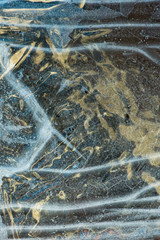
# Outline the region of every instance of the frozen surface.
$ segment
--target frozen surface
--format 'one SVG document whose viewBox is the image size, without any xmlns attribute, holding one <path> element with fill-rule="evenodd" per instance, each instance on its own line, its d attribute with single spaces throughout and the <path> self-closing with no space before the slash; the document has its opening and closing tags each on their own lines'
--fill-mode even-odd
<svg viewBox="0 0 160 240">
<path fill-rule="evenodd" d="M 118 240 L 122 239 L 133 240 L 158 240 L 160 236 L 160 172 L 160 72 L 160 1 L 117 0 L 113 1 L 103 0 L 62 1 L 44 0 L 9 1 L 5 0 L 0 2 L 0 204 L 0 240 L 18 239 L 23 240 L 33 239 L 78 240 Z"/>
</svg>

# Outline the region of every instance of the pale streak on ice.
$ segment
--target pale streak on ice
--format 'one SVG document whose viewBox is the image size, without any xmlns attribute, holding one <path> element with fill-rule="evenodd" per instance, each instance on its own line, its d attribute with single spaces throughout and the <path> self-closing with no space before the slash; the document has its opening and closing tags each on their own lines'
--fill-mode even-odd
<svg viewBox="0 0 160 240">
<path fill-rule="evenodd" d="M 31 171 L 35 172 L 35 171 L 40 172 L 44 172 L 59 174 L 65 173 L 66 174 L 77 174 L 75 173 L 86 174 L 91 172 L 102 171 L 106 171 L 106 169 L 122 166 L 126 165 L 130 163 L 134 163 L 139 162 L 137 163 L 144 162 L 148 161 L 148 159 L 156 160 L 157 159 L 160 157 L 160 153 L 152 153 L 154 154 L 149 154 L 143 157 L 140 157 L 126 158 L 126 160 L 122 162 L 121 161 L 117 159 L 108 160 L 106 161 L 110 161 L 109 162 L 105 164 L 97 165 L 83 168 L 73 169 L 59 169 L 43 168 L 41 169 L 35 168 Z"/>
<path fill-rule="evenodd" d="M 50 212 L 63 212 L 74 211 L 89 210 L 96 207 L 98 208 L 97 211 L 100 211 L 100 207 L 103 207 L 109 205 L 119 204 L 127 202 L 127 197 L 125 201 L 119 200 L 120 201 L 116 200 L 118 198 L 112 198 L 114 199 L 110 199 L 88 202 L 88 204 L 85 202 L 79 204 L 79 205 L 75 203 L 69 204 L 68 205 L 52 203 L 54 204 L 48 204 L 44 206 L 43 206 L 42 210 Z M 136 208 L 135 209 L 129 208 L 117 208 L 113 209 L 107 209 L 108 212 L 112 214 L 112 212 L 115 214 L 119 213 L 128 214 L 135 213 L 139 214 L 140 213 L 142 214 L 153 215 L 157 216 L 157 214 L 160 214 L 160 209 L 148 208 L 150 209 Z M 19 203 L 19 204 L 14 203 L 12 204 L 6 204 L 0 207 L 0 210 L 4 210 L 10 208 L 14 208 L 14 209 L 18 208 L 19 209 L 20 207 L 24 209 L 39 209 L 39 206 L 25 202 L 25 204 L 20 202 Z M 160 197 L 158 196 L 156 197 L 148 197 L 135 200 L 132 201 L 132 203 L 139 202 L 137 203 L 146 202 L 150 202 L 159 201 L 160 199 Z"/>
<path fill-rule="evenodd" d="M 144 56 L 153 62 L 158 65 L 160 65 L 160 59 L 159 55 L 156 57 L 152 56 L 151 53 L 150 53 L 146 51 L 151 50 L 153 51 L 150 51 L 154 53 L 153 49 L 158 50 L 160 49 L 160 45 L 138 45 L 138 48 L 137 46 L 123 45 L 116 45 L 112 43 L 108 42 L 103 42 L 105 43 L 100 43 L 88 44 L 81 46 L 73 47 L 69 48 L 69 47 L 65 49 L 66 48 L 54 48 L 53 47 L 52 52 L 60 51 L 59 52 L 63 51 L 63 53 L 68 52 L 68 50 L 71 52 L 79 51 L 83 51 L 88 49 L 88 47 L 93 48 L 98 47 L 103 50 L 112 51 L 118 51 L 132 53 L 138 53 Z M 28 49 L 31 48 L 31 46 L 21 44 L 17 44 L 9 42 L 5 42 L 5 43 L 17 48 L 27 47 Z M 42 47 L 41 50 L 45 52 L 51 53 L 51 52 L 50 48 L 46 48 Z M 38 47 L 32 47 L 32 49 L 36 51 Z M 1 44 L 3 42 L 1 41 L 0 41 Z"/>
<path fill-rule="evenodd" d="M 57 28 L 61 29 L 62 28 L 73 29 L 77 29 L 100 28 L 119 28 L 117 29 L 124 28 L 160 28 L 160 23 L 151 23 L 147 22 L 141 23 L 132 23 L 134 22 L 126 23 L 112 23 L 90 24 L 74 24 L 76 25 L 72 24 L 37 24 L 31 23 L 33 24 L 28 24 L 20 23 L 22 24 L 14 23 L 9 23 L 6 21 L 2 22 L 0 22 L 0 25 L 3 26 L 3 25 L 8 26 L 20 27 L 37 28 L 41 28 L 52 29 Z"/>
<path fill-rule="evenodd" d="M 52 125 L 45 112 L 39 104 L 30 90 L 30 89 L 21 82 L 17 80 L 11 70 L 5 76 L 5 78 L 9 84 L 13 87 L 26 103 L 33 115 L 33 117 L 36 122 L 37 131 L 38 137 L 36 145 L 36 149 L 32 148 L 30 156 L 25 156 L 25 154 L 23 155 L 23 159 L 19 160 L 19 161 L 16 167 L 9 168 L 5 167 L 0 167 L 0 173 L 1 176 L 0 183 L 3 176 L 9 176 L 13 174 L 13 173 L 22 172 L 28 170 L 38 155 L 43 149 L 47 143 L 51 138 L 53 135 L 55 136 L 81 157 L 85 159 L 79 151 Z M 9 63 L 8 54 L 8 50 L 7 45 L 3 44 L 1 45 L 0 46 L 0 52 L 3 63 L 3 64 L 6 68 L 6 70 Z"/>
<path fill-rule="evenodd" d="M 123 236 L 125 237 L 122 239 L 126 239 L 128 240 L 127 237 L 129 237 L 129 240 L 142 240 L 142 237 L 141 230 L 143 227 L 140 230 L 139 228 L 140 235 L 138 232 L 138 234 L 131 231 L 131 235 L 132 234 L 134 235 L 132 236 L 128 234 L 124 234 Z M 114 236 L 115 235 L 110 235 L 107 231 L 105 234 L 104 232 L 100 238 L 100 240 L 117 240 L 117 238 L 119 235 L 119 233 L 118 233 Z M 155 237 L 160 236 L 160 231 L 158 230 L 157 229 L 156 234 L 152 232 L 153 233 L 143 233 L 143 240 L 145 236 L 146 237 L 148 237 L 145 239 L 152 240 L 154 239 L 150 237 Z M 76 235 L 71 237 L 72 238 L 65 238 L 64 236 L 63 240 L 76 240 L 81 239 L 82 233 L 80 232 L 81 233 L 76 233 Z M 38 238 L 38 240 L 55 240 L 55 237 L 51 237 L 53 238 Z M 85 236 L 85 240 L 91 240 L 90 236 L 89 237 Z M 94 239 L 96 239 L 96 235 L 100 234 L 98 232 L 97 234 L 93 234 Z M 20 238 L 17 240 L 26 240 L 26 238 Z M 29 240 L 35 240 L 35 238 L 29 238 Z M 8 239 L 11 240 L 16 240 L 14 239 Z M 88 234 L 90 235 L 90 233 Z"/>
<path fill-rule="evenodd" d="M 14 230 L 23 230 L 23 232 L 27 232 L 31 230 L 34 231 L 41 231 L 45 232 L 54 231 L 60 231 L 73 230 L 81 228 L 90 228 L 94 229 L 97 228 L 101 229 L 109 227 L 131 227 L 140 227 L 144 226 L 155 227 L 157 226 L 158 228 L 158 221 L 154 220 L 146 221 L 141 220 L 143 221 L 111 221 L 97 222 L 93 222 L 91 223 L 85 222 L 70 224 L 52 225 L 48 226 L 50 225 L 37 226 L 34 230 L 32 225 L 24 226 L 16 226 L 15 225 Z M 11 231 L 12 229 L 12 227 L 11 226 L 7 226 L 7 231 Z"/>
<path fill-rule="evenodd" d="M 74 202 L 75 203 L 65 204 L 59 204 L 55 203 L 52 205 L 53 204 L 48 204 L 45 206 L 43 206 L 43 210 L 53 212 L 60 212 L 75 211 L 86 210 L 94 208 L 102 207 L 107 206 L 120 204 L 127 203 L 138 203 L 149 202 L 160 201 L 160 196 L 153 197 L 137 198 L 138 197 L 143 193 L 144 193 L 153 188 L 153 186 L 146 186 L 148 187 L 143 187 L 142 189 L 137 191 L 134 193 L 120 197 L 108 198 L 101 200 L 96 200 L 78 203 Z M 0 209 L 5 209 L 9 207 L 14 207 L 14 208 L 18 207 L 19 209 L 20 205 L 25 209 L 30 209 L 31 207 L 35 208 L 34 204 L 32 204 L 25 202 L 19 202 L 19 204 L 7 204 L 0 207 Z"/>
<path fill-rule="evenodd" d="M 19 131 L 25 129 L 31 128 L 31 126 L 21 126 L 7 125 L 2 125 L 0 122 L 0 128 L 1 128 L 7 131 L 16 131 L 14 132 Z"/>
</svg>

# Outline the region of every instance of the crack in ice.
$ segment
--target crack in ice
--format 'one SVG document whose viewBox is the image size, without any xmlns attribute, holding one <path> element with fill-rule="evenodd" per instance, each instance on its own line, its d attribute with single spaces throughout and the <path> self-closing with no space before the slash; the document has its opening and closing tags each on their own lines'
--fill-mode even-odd
<svg viewBox="0 0 160 240">
<path fill-rule="evenodd" d="M 26 103 L 28 107 L 31 111 L 33 115 L 34 120 L 36 121 L 36 125 L 38 137 L 35 150 L 34 146 L 29 156 L 25 156 L 25 153 L 23 159 L 19 160 L 19 161 L 16 167 L 11 167 L 13 168 L 6 169 L 6 167 L 0 167 L 1 178 L 0 181 L 1 183 L 3 175 L 4 176 L 10 176 L 15 173 L 20 172 L 22 172 L 28 170 L 38 155 L 44 148 L 53 135 L 54 135 L 61 141 L 76 153 L 77 153 L 79 157 L 81 157 L 86 160 L 82 154 L 60 133 L 55 127 L 51 125 L 51 123 L 42 107 L 41 107 L 32 93 L 29 88 L 22 83 L 23 82 L 18 81 L 12 72 L 12 69 L 5 74 L 5 78 L 9 84 L 9 85 L 13 87 Z M 3 44 L 3 45 L 0 46 L 0 52 L 1 58 L 3 61 L 3 65 L 7 68 L 9 62 L 8 55 L 8 50 L 7 46 Z"/>
</svg>

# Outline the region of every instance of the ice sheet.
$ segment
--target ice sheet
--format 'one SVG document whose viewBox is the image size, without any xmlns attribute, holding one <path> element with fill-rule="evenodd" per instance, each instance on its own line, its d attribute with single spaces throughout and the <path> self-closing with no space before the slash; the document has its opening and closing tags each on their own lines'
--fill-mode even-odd
<svg viewBox="0 0 160 240">
<path fill-rule="evenodd" d="M 98 1 L 94 0 L 70 1 L 39 0 L 13 1 L 2 0 L 0 4 L 0 204 L 0 240 L 18 239 L 23 240 L 34 239 L 51 240 L 118 240 L 122 239 L 133 240 L 158 240 L 160 236 L 160 196 L 160 176 L 159 172 L 160 164 L 160 86 L 160 5 L 159 0 L 138 1 L 134 0 L 106 0 Z"/>
</svg>

